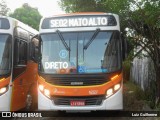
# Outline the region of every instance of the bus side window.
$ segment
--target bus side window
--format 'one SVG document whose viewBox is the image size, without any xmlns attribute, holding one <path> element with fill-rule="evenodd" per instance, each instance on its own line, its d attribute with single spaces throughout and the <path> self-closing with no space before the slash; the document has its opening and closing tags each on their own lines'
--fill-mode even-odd
<svg viewBox="0 0 160 120">
<path fill-rule="evenodd" d="M 17 47 L 15 52 L 16 54 L 16 65 L 26 65 L 27 63 L 27 42 L 26 42 L 22 40 L 17 39 L 16 42 L 16 46 L 14 47 Z"/>
<path fill-rule="evenodd" d="M 38 39 L 34 37 L 33 39 L 32 37 L 31 44 L 31 59 L 35 61 L 36 62 L 38 62 L 39 50 L 39 40 Z"/>
<path fill-rule="evenodd" d="M 27 42 L 23 41 L 20 41 L 19 48 L 19 64 L 26 65 L 27 63 Z"/>
</svg>

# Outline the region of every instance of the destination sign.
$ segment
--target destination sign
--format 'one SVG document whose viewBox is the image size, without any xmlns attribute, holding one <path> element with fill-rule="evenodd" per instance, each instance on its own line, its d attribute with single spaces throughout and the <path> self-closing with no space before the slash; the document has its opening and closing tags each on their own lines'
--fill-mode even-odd
<svg viewBox="0 0 160 120">
<path fill-rule="evenodd" d="M 0 29 L 9 29 L 10 27 L 9 20 L 5 18 L 0 18 Z"/>
<path fill-rule="evenodd" d="M 70 27 L 85 26 L 94 26 L 107 25 L 108 21 L 106 17 L 99 17 L 95 18 L 97 17 L 93 17 L 91 18 L 76 18 L 62 19 L 54 19 L 50 20 L 50 25 L 51 29 L 53 27 Z"/>
<path fill-rule="evenodd" d="M 116 25 L 116 21 L 114 17 L 115 16 L 109 15 L 105 15 L 101 16 L 99 15 L 95 16 L 94 14 L 94 16 L 90 15 L 91 16 L 70 16 L 62 17 L 48 18 L 44 19 L 43 23 L 42 24 L 42 29 L 60 28 L 73 27 L 84 27 L 101 26 L 114 26 Z"/>
</svg>

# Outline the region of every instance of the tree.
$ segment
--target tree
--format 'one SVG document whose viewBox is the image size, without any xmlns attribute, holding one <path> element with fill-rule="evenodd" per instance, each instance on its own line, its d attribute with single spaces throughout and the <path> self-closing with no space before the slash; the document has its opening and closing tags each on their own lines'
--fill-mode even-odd
<svg viewBox="0 0 160 120">
<path fill-rule="evenodd" d="M 87 12 L 99 11 L 99 12 L 104 10 L 105 8 L 104 9 L 103 4 L 100 4 L 102 3 L 97 1 L 99 0 L 95 1 L 97 0 L 61 0 L 59 3 L 59 4 L 63 10 L 67 12 L 67 13 L 74 12 L 82 12 L 89 11 Z"/>
<path fill-rule="evenodd" d="M 160 1 L 156 0 L 143 0 L 140 2 L 134 2 L 135 7 L 136 6 L 135 10 L 130 12 L 130 15 L 127 20 L 128 24 L 128 27 L 133 31 L 134 35 L 135 36 L 131 36 L 132 40 L 135 41 L 135 45 L 141 47 L 141 50 L 139 51 L 143 50 L 147 52 L 149 56 L 152 60 L 154 64 L 154 67 L 156 72 L 156 76 L 157 94 L 157 104 L 159 104 L 160 102 L 160 76 L 159 78 L 160 72 L 160 6 Z"/>
<path fill-rule="evenodd" d="M 150 58 L 152 59 L 156 73 L 157 93 L 157 101 L 159 101 L 160 103 L 160 76 L 159 78 L 160 72 L 160 1 L 158 0 L 107 0 L 87 0 L 87 2 L 89 1 L 94 3 L 95 4 L 88 3 L 90 4 L 84 4 L 83 0 L 61 0 L 59 4 L 60 4 L 63 9 L 67 12 L 71 12 L 90 11 L 97 11 L 98 7 L 98 11 L 109 12 L 115 13 L 119 15 L 121 20 L 121 30 L 124 36 L 126 37 L 133 42 L 135 46 L 140 46 L 141 48 L 137 55 L 143 50 L 147 52 Z M 126 31 L 126 28 L 128 28 L 129 32 L 133 34 L 128 35 Z M 87 8 L 87 6 L 92 6 L 92 9 L 91 7 Z"/>
<path fill-rule="evenodd" d="M 20 8 L 18 8 L 13 12 L 15 13 L 11 13 L 9 16 L 17 19 L 26 24 L 27 24 L 32 27 L 38 30 L 39 26 L 40 20 L 42 17 L 38 11 L 38 10 L 37 8 L 33 8 L 26 3 Z"/>
<path fill-rule="evenodd" d="M 7 14 L 10 10 L 7 6 L 5 1 L 3 0 L 1 0 L 0 3 L 0 15 L 4 16 L 8 15 Z"/>
</svg>

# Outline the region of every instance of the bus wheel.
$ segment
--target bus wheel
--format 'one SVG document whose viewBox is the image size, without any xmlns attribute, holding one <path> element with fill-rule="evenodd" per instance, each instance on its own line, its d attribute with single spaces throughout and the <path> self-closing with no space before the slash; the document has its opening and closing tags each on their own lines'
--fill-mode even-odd
<svg viewBox="0 0 160 120">
<path fill-rule="evenodd" d="M 27 95 L 26 102 L 26 110 L 31 110 L 32 102 L 32 96 L 29 92 Z"/>
</svg>

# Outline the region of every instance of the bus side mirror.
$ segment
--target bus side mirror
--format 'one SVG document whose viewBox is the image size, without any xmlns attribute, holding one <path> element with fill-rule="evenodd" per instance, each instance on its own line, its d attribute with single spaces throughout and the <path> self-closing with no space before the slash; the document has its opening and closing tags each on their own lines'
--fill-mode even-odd
<svg viewBox="0 0 160 120">
<path fill-rule="evenodd" d="M 39 54 L 39 43 L 38 36 L 34 36 L 31 40 L 31 59 L 36 62 L 38 62 Z"/>
<path fill-rule="evenodd" d="M 121 34 L 122 46 L 122 57 L 123 61 L 127 58 L 128 48 L 127 50 L 128 46 L 127 41 L 125 37 L 122 35 Z"/>
</svg>

